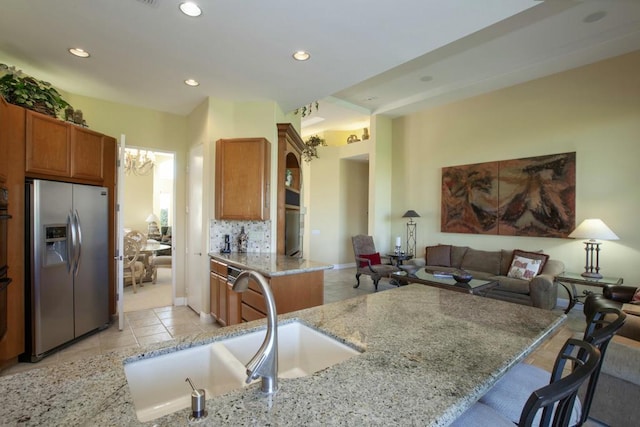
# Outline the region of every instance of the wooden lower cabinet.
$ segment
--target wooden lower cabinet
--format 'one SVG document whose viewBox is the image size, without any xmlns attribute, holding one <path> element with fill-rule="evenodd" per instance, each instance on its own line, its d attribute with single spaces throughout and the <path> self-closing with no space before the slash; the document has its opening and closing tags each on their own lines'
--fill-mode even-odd
<svg viewBox="0 0 640 427">
<path fill-rule="evenodd" d="M 224 326 L 260 319 L 266 317 L 266 304 L 258 283 L 250 277 L 249 289 L 241 293 L 233 291 L 232 284 L 227 281 L 227 264 L 211 258 L 210 263 L 210 313 L 216 322 Z M 275 299 L 277 313 L 281 314 L 321 305 L 324 301 L 324 270 L 272 277 L 264 276 L 268 281 Z"/>
<path fill-rule="evenodd" d="M 227 324 L 232 325 L 237 324 L 242 322 L 241 312 L 242 300 L 242 294 L 241 294 L 232 290 L 233 285 L 227 281 Z"/>
<path fill-rule="evenodd" d="M 276 304 L 277 314 L 282 314 L 316 306 L 322 305 L 324 301 L 324 292 L 323 288 L 324 278 L 324 270 L 316 271 L 267 278 L 273 294 Z M 266 304 L 261 291 L 257 283 L 251 281 L 248 290 L 242 293 L 242 321 L 249 321 L 266 317 Z"/>
<path fill-rule="evenodd" d="M 219 301 L 218 282 L 218 278 L 212 271 L 210 274 L 210 313 L 214 320 L 217 321 L 219 316 Z"/>
<path fill-rule="evenodd" d="M 232 325 L 241 323 L 241 297 L 239 293 L 233 291 L 232 284 L 227 281 L 227 264 L 211 259 L 210 262 L 210 312 L 214 320 L 222 326 Z"/>
</svg>

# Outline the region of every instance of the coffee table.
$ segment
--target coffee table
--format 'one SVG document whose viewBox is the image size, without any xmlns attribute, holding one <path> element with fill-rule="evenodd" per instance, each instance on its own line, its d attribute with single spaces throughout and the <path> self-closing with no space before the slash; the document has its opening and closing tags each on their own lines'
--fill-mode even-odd
<svg viewBox="0 0 640 427">
<path fill-rule="evenodd" d="M 421 268 L 411 275 L 404 271 L 391 273 L 390 278 L 396 280 L 401 283 L 418 283 L 458 292 L 468 293 L 476 295 L 484 295 L 490 290 L 498 286 L 498 282 L 494 281 L 473 279 L 466 283 L 457 282 L 455 279 L 447 277 L 437 277 Z"/>
</svg>

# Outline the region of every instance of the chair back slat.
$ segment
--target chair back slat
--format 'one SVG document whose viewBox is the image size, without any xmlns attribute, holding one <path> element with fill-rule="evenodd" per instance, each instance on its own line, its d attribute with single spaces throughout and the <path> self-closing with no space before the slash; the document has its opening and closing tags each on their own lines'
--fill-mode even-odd
<svg viewBox="0 0 640 427">
<path fill-rule="evenodd" d="M 518 425 L 522 427 L 531 427 L 538 412 L 542 409 L 542 419 L 539 425 L 543 427 L 551 426 L 556 427 L 568 425 L 579 388 L 589 377 L 598 366 L 600 359 L 600 351 L 593 345 L 585 341 L 570 338 L 564 345 L 556 361 L 553 374 L 556 374 L 557 368 L 561 373 L 567 361 L 577 361 L 574 365 L 574 369 L 568 374 L 561 378 L 553 378 L 550 384 L 533 392 L 524 406 Z"/>
<path fill-rule="evenodd" d="M 588 321 L 583 340 L 589 342 L 599 349 L 601 356 L 598 364 L 591 376 L 589 380 L 582 404 L 582 410 L 579 425 L 584 424 L 588 418 L 605 355 L 609 343 L 613 337 L 626 321 L 626 314 L 617 308 L 611 307 L 601 307 L 596 310 Z"/>
</svg>

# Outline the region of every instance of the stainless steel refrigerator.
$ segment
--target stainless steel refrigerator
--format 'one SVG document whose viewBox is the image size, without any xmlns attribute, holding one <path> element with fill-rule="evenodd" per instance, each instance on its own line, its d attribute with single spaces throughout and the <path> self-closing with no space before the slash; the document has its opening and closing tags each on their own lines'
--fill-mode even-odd
<svg viewBox="0 0 640 427">
<path fill-rule="evenodd" d="M 106 327 L 109 323 L 108 294 L 108 189 L 103 187 L 42 180 L 33 180 L 26 183 L 26 197 L 29 222 L 27 233 L 28 262 L 27 313 L 26 359 L 36 361 L 89 333 Z"/>
</svg>

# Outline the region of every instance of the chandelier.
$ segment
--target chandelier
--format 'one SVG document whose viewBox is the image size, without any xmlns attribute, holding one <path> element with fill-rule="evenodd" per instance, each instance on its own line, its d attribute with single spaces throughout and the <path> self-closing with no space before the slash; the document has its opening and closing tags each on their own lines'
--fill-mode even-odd
<svg viewBox="0 0 640 427">
<path fill-rule="evenodd" d="M 125 174 L 132 174 L 140 176 L 148 175 L 153 169 L 155 160 L 155 156 L 153 152 L 144 150 L 129 148 L 125 148 L 124 169 Z"/>
</svg>

